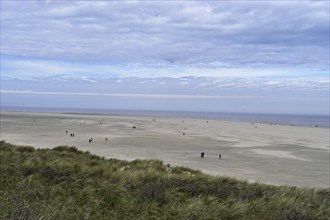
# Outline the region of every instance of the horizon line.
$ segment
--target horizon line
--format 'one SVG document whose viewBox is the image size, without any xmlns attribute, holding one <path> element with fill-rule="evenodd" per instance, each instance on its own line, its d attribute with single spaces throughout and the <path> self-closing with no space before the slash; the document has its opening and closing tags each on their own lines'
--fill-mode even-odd
<svg viewBox="0 0 330 220">
<path fill-rule="evenodd" d="M 101 96 L 122 97 L 143 98 L 157 98 L 172 99 L 170 98 L 179 99 L 251 99 L 260 98 L 260 96 L 222 96 L 200 95 L 190 95 L 168 94 L 163 94 L 131 93 L 95 93 L 91 92 L 85 93 L 86 92 L 81 93 L 77 92 L 48 92 L 42 91 L 20 90 L 0 90 L 1 95 L 2 94 L 25 94 L 46 95 L 63 95 L 84 96 Z"/>
</svg>

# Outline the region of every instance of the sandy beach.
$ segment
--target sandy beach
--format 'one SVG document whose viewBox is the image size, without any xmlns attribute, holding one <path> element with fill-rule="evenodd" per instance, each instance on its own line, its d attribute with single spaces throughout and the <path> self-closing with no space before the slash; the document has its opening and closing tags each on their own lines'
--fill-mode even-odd
<svg viewBox="0 0 330 220">
<path fill-rule="evenodd" d="M 290 185 L 302 187 L 329 187 L 329 128 L 287 126 L 214 120 L 162 117 L 122 116 L 45 113 L 1 112 L 1 128 L 0 139 L 13 144 L 34 146 L 40 148 L 50 148 L 61 145 L 75 146 L 79 149 L 108 158 L 115 158 L 127 160 L 140 159 L 158 159 L 173 165 L 180 165 L 201 170 L 206 173 L 214 175 L 223 175 L 235 177 L 239 179 L 279 185 Z M 201 152 L 205 152 L 205 158 L 200 158 Z M 93 142 L 89 143 L 89 138 L 93 138 Z M 71 137 L 70 133 L 74 133 L 74 137 Z"/>
</svg>

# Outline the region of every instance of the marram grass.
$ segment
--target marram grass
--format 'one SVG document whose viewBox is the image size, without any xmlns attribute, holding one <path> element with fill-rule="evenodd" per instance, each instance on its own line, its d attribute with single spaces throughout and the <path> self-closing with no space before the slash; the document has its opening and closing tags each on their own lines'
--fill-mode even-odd
<svg viewBox="0 0 330 220">
<path fill-rule="evenodd" d="M 329 219 L 330 189 L 314 189 L 283 186 L 274 186 L 257 183 L 249 183 L 226 177 L 213 177 L 191 169 L 166 165 L 157 160 L 136 160 L 131 162 L 114 159 L 106 159 L 78 150 L 74 147 L 59 146 L 53 149 L 37 149 L 25 146 L 17 146 L 1 141 L 0 146 L 0 219 L 126 219 L 174 219 L 178 220 L 191 219 L 313 219 Z"/>
</svg>

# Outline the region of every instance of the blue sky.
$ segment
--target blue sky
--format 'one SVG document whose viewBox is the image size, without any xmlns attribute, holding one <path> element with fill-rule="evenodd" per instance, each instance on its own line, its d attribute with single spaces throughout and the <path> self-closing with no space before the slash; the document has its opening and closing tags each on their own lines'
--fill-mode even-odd
<svg viewBox="0 0 330 220">
<path fill-rule="evenodd" d="M 275 113 L 329 114 L 329 1 L 54 1 L 1 1 L 1 106 L 67 107 L 74 108 L 111 108 L 169 110 L 215 111 Z"/>
</svg>

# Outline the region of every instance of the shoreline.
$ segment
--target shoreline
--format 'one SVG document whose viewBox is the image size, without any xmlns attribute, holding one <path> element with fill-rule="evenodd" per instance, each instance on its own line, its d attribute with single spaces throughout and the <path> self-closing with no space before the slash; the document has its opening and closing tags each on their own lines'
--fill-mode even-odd
<svg viewBox="0 0 330 220">
<path fill-rule="evenodd" d="M 304 187 L 329 187 L 329 128 L 323 128 L 260 124 L 256 123 L 226 121 L 189 118 L 150 116 L 151 117 L 135 116 L 54 113 L 18 112 L 1 112 L 1 139 L 13 144 L 26 145 L 42 148 L 51 148 L 61 145 L 75 146 L 79 149 L 101 156 L 126 160 L 143 159 L 158 159 L 169 164 L 197 169 L 209 174 L 235 177 L 239 179 L 276 185 L 290 185 Z M 74 138 L 64 132 L 67 130 L 76 134 Z M 205 158 L 200 158 L 200 152 L 205 152 Z M 93 143 L 88 143 L 88 138 L 94 138 Z M 223 156 L 219 159 L 219 154 Z"/>
<path fill-rule="evenodd" d="M 321 128 L 330 129 L 330 115 L 325 115 L 289 114 L 277 114 L 257 113 L 219 112 L 205 112 L 175 111 L 169 111 L 147 110 L 126 110 L 114 109 L 110 110 L 104 109 L 99 109 L 99 111 L 108 111 L 103 113 L 101 112 L 97 112 L 98 108 L 93 112 L 88 110 L 95 110 L 93 109 L 81 109 L 81 112 L 77 111 L 71 111 L 63 110 L 53 111 L 54 109 L 50 108 L 46 111 L 34 111 L 39 108 L 31 107 L 31 111 L 26 111 L 25 107 L 21 110 L 6 110 L 4 111 L 0 110 L 0 114 L 3 113 L 9 113 L 13 112 L 22 113 L 36 113 L 45 114 L 50 113 L 72 115 L 88 115 L 111 116 L 123 116 L 146 117 L 173 118 L 183 118 L 201 120 L 213 120 L 227 122 L 239 122 L 254 123 L 268 125 L 272 125 L 304 127 L 314 127 Z M 316 123 L 312 124 L 290 123 L 277 122 L 265 119 L 261 120 L 261 119 L 257 117 L 266 117 L 271 116 L 281 117 L 279 116 L 288 117 L 323 117 L 328 119 L 326 125 L 319 125 Z M 236 117 L 241 115 L 254 117 L 255 120 L 243 119 L 244 120 L 235 118 L 235 114 Z M 231 115 L 227 118 L 209 116 L 209 114 L 218 114 L 226 116 Z M 185 115 L 186 112 L 189 115 Z M 12 108 L 10 107 L 4 107 L 7 108 Z"/>
</svg>

